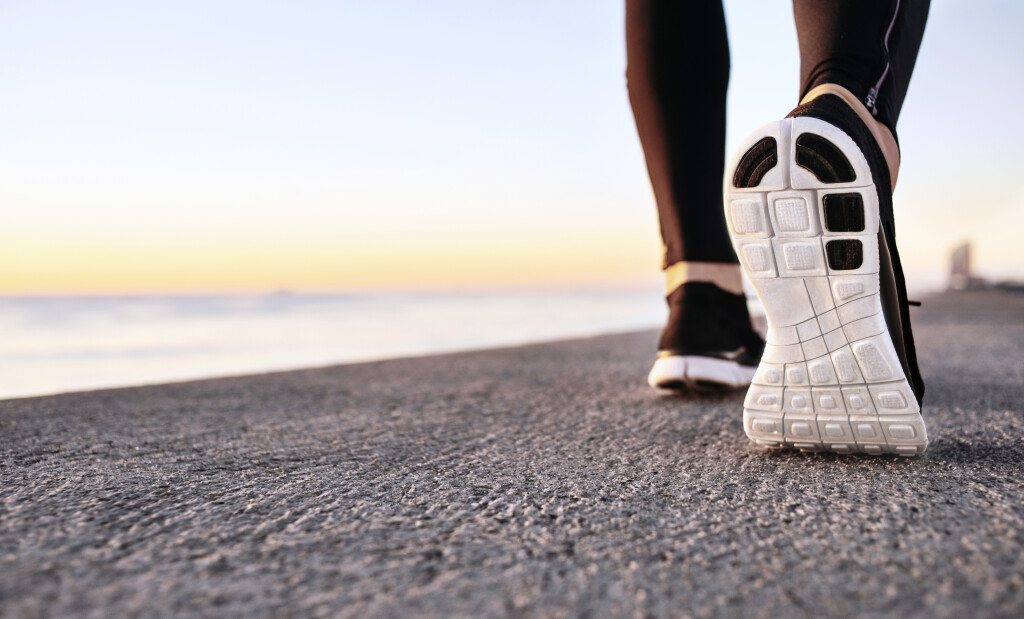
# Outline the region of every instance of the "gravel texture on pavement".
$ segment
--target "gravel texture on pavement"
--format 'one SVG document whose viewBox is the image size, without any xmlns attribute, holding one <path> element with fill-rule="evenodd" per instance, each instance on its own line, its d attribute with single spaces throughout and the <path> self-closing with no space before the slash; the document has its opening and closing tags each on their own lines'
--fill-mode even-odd
<svg viewBox="0 0 1024 619">
<path fill-rule="evenodd" d="M 0 616 L 68 616 L 505 616 L 880 616 L 979 617 L 1024 615 L 1024 295 L 988 291 L 938 294 L 913 312 L 927 389 L 925 412 L 932 444 L 923 459 L 766 451 L 748 442 L 741 429 L 742 394 L 662 396 L 644 384 L 658 334 L 645 332 L 503 349 L 262 375 L 0 402 Z"/>
</svg>

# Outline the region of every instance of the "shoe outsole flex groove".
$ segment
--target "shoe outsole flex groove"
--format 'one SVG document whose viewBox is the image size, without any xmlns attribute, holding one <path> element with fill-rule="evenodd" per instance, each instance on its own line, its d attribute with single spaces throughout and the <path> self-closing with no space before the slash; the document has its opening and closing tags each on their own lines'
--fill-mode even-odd
<svg viewBox="0 0 1024 619">
<path fill-rule="evenodd" d="M 743 425 L 748 438 L 764 446 L 847 453 L 920 455 L 929 443 L 918 401 L 899 358 L 883 313 L 880 285 L 880 252 L 887 252 L 880 230 L 879 197 L 868 162 L 854 140 L 835 125 L 817 118 L 800 116 L 770 123 L 749 136 L 737 150 L 726 171 L 725 214 L 732 242 L 741 264 L 764 307 L 768 325 L 765 350 L 744 401 Z"/>
</svg>

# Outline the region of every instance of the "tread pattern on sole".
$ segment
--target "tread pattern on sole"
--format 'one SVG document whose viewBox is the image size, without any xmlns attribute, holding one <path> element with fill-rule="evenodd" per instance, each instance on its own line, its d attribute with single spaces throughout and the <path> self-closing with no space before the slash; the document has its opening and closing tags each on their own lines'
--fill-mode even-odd
<svg viewBox="0 0 1024 619">
<path fill-rule="evenodd" d="M 742 161 L 736 168 L 733 177 L 733 185 L 737 187 L 755 187 L 759 185 L 762 179 L 778 162 L 778 145 L 774 137 L 768 136 L 758 141 L 755 145 L 747 150 Z"/>
<path fill-rule="evenodd" d="M 799 166 L 811 171 L 820 182 L 829 184 L 853 182 L 857 179 L 853 168 L 848 159 L 840 149 L 823 137 L 814 133 L 801 133 L 795 142 L 795 161 Z"/>
<path fill-rule="evenodd" d="M 865 227 L 864 208 L 863 201 L 859 193 L 837 193 L 824 195 L 822 201 L 823 206 L 824 224 L 826 229 L 833 232 L 863 232 Z"/>
<path fill-rule="evenodd" d="M 826 242 L 825 246 L 828 264 L 830 269 L 838 271 L 847 270 L 853 270 L 859 268 L 863 263 L 863 246 L 859 240 L 853 239 L 839 239 Z"/>
<path fill-rule="evenodd" d="M 818 119 L 800 118 L 773 122 L 746 139 L 747 150 L 730 164 L 732 168 L 747 160 L 751 146 L 765 142 L 760 136 L 780 136 L 778 154 L 782 167 L 793 176 L 769 189 L 731 185 L 725 199 L 727 225 L 737 254 L 763 305 L 769 325 L 766 348 L 744 402 L 744 429 L 750 438 L 761 445 L 815 451 L 913 456 L 923 453 L 928 443 L 925 426 L 915 397 L 896 354 L 883 316 L 879 289 L 878 204 L 876 191 L 866 170 L 868 165 L 850 137 L 837 128 Z M 819 170 L 803 164 L 815 157 Z M 809 182 L 808 168 L 818 178 Z"/>
</svg>

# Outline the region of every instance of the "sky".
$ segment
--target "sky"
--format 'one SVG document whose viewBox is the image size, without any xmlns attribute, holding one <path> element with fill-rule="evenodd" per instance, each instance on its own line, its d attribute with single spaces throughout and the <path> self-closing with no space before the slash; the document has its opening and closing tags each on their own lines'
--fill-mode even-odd
<svg viewBox="0 0 1024 619">
<path fill-rule="evenodd" d="M 550 285 L 648 286 L 658 284 L 661 251 L 655 209 L 626 94 L 622 0 L 449 0 L 313 1 L 39 2 L 0 0 L 0 295 Z M 899 127 L 903 164 L 895 197 L 901 254 L 912 279 L 940 282 L 953 246 L 971 239 L 977 268 L 990 276 L 1024 278 L 1024 255 L 1018 239 L 1024 226 L 1024 152 L 1021 120 L 1024 4 L 1011 0 L 970 3 L 936 0 Z M 730 152 L 746 134 L 796 105 L 799 62 L 790 2 L 779 0 L 726 1 L 732 53 L 727 146 Z"/>
</svg>

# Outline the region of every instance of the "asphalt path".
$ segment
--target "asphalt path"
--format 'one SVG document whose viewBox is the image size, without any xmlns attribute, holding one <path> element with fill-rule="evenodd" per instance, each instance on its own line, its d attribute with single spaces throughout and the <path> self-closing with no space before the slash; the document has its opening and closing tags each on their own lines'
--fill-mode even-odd
<svg viewBox="0 0 1024 619">
<path fill-rule="evenodd" d="M 567 616 L 1022 616 L 1024 609 L 1024 296 L 996 291 L 933 296 L 913 315 L 928 389 L 924 407 L 932 443 L 923 459 L 763 451 L 742 436 L 741 393 L 677 397 L 658 395 L 644 384 L 657 334 L 644 332 L 513 348 L 264 375 L 0 402 L 0 616 L 65 616 Z"/>
</svg>

